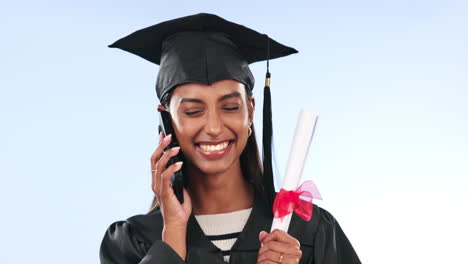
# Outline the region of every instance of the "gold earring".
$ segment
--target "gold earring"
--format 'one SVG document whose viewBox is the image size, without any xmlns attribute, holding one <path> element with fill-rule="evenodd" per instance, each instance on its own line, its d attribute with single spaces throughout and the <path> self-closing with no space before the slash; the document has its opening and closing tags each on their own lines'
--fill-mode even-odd
<svg viewBox="0 0 468 264">
<path fill-rule="evenodd" d="M 248 136 L 250 137 L 252 133 L 252 129 L 250 126 L 248 129 Z"/>
</svg>

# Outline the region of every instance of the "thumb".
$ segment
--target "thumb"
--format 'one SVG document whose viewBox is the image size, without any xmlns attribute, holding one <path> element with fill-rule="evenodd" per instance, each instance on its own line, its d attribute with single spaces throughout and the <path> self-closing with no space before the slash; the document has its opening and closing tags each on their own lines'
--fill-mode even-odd
<svg viewBox="0 0 468 264">
<path fill-rule="evenodd" d="M 262 230 L 259 234 L 259 241 L 262 242 L 268 234 L 267 232 L 263 231 Z"/>
</svg>

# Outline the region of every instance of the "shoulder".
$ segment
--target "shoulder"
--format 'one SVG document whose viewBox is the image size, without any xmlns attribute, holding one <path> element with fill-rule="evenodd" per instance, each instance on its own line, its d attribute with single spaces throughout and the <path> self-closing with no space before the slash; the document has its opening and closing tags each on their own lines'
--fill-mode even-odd
<svg viewBox="0 0 468 264">
<path fill-rule="evenodd" d="M 151 242 L 155 240 L 161 239 L 161 234 L 163 226 L 163 221 L 161 213 L 159 209 L 156 209 L 151 211 L 146 214 L 141 214 L 130 217 L 123 221 L 117 221 L 111 224 L 107 230 L 107 235 L 115 237 L 130 236 L 136 237 L 141 240 Z"/>
<path fill-rule="evenodd" d="M 334 229 L 337 222 L 335 218 L 331 213 L 315 204 L 313 206 L 312 217 L 310 221 L 306 221 L 294 214 L 292 218 L 289 231 L 292 235 L 300 240 L 304 244 L 308 245 L 313 246 L 315 238 L 318 232 L 322 232 L 326 230 L 332 231 Z"/>
<path fill-rule="evenodd" d="M 122 255 L 118 258 L 127 259 L 132 258 L 136 256 L 143 255 L 156 240 L 161 240 L 161 234 L 163 226 L 162 216 L 158 208 L 146 214 L 135 215 L 125 220 L 112 223 L 107 229 L 102 240 L 100 251 L 101 260 L 110 258 L 111 256 Z"/>
<path fill-rule="evenodd" d="M 289 232 L 300 241 L 305 257 L 309 256 L 313 256 L 314 260 L 319 263 L 361 263 L 355 251 L 335 217 L 328 211 L 314 204 L 312 219 L 307 222 L 295 215 L 292 218 Z"/>
</svg>

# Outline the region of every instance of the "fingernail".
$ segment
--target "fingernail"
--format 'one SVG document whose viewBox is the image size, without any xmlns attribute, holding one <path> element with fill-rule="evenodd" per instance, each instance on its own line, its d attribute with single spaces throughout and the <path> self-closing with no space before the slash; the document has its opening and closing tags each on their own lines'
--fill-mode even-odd
<svg viewBox="0 0 468 264">
<path fill-rule="evenodd" d="M 163 142 L 165 143 L 169 143 L 171 139 L 172 135 L 173 134 L 171 134 L 167 135 L 165 138 L 164 136 Z"/>
<path fill-rule="evenodd" d="M 180 149 L 180 146 L 175 147 L 171 148 L 173 149 L 173 151 L 177 153 Z"/>
<path fill-rule="evenodd" d="M 183 163 L 184 162 L 180 161 L 176 163 L 175 164 L 178 170 L 179 169 L 180 169 Z"/>
<path fill-rule="evenodd" d="M 265 231 L 261 231 L 259 234 L 259 241 L 261 239 L 262 233 L 266 232 Z"/>
</svg>

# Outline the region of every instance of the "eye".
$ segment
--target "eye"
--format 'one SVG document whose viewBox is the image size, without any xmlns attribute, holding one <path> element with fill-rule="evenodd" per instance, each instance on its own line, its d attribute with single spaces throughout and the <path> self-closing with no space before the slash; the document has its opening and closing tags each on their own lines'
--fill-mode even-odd
<svg viewBox="0 0 468 264">
<path fill-rule="evenodd" d="M 223 106 L 223 110 L 230 111 L 234 111 L 239 109 L 240 108 L 239 104 L 230 104 Z"/>
<path fill-rule="evenodd" d="M 181 112 L 187 116 L 191 117 L 196 116 L 200 114 L 205 110 L 204 107 L 196 106 L 187 106 L 189 107 L 184 107 Z"/>
<path fill-rule="evenodd" d="M 201 113 L 203 111 L 199 110 L 196 110 L 192 111 L 185 111 L 184 113 L 188 116 L 194 116 Z"/>
</svg>

